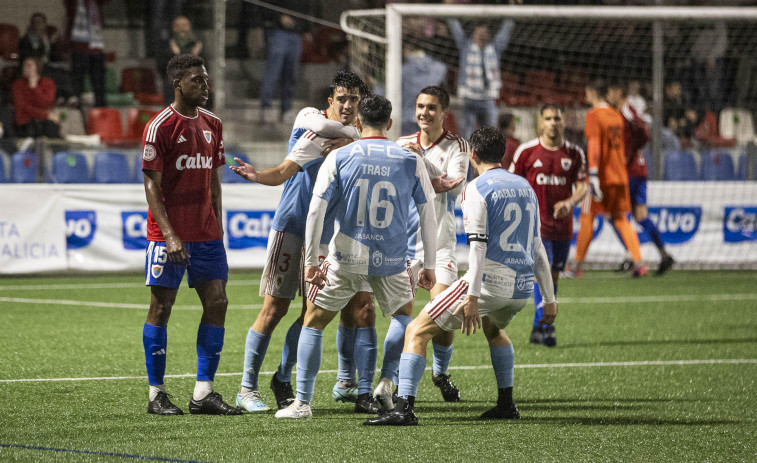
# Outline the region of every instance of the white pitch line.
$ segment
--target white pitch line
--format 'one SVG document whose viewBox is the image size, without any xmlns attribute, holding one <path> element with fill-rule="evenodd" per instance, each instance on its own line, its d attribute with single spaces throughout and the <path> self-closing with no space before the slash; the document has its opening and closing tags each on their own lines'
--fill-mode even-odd
<svg viewBox="0 0 757 463">
<path fill-rule="evenodd" d="M 757 364 L 757 359 L 702 359 L 700 360 L 676 360 L 609 362 L 565 363 L 543 364 L 530 364 L 514 365 L 518 369 L 576 368 L 609 367 L 663 366 L 708 365 L 737 364 Z M 0 383 L 31 382 L 61 382 L 84 381 L 125 380 L 147 379 L 147 376 L 118 376 L 116 377 L 91 377 L 69 378 L 45 378 L 11 379 L 0 380 Z M 492 365 L 481 365 L 477 366 L 450 366 L 450 370 L 475 370 L 490 369 Z M 166 378 L 188 378 L 195 377 L 196 373 L 186 373 L 188 374 L 165 375 Z M 214 376 L 226 377 L 231 376 L 242 376 L 242 372 L 236 373 L 218 373 Z M 337 373 L 337 370 L 320 370 L 318 374 Z M 264 375 L 273 375 L 275 371 L 258 373 Z M 427 367 L 425 371 L 431 371 L 431 367 Z"/>
<path fill-rule="evenodd" d="M 0 291 L 30 291 L 53 290 L 88 289 L 137 288 L 145 288 L 147 285 L 136 283 L 89 283 L 85 284 L 61 284 L 39 285 L 0 285 Z M 227 286 L 255 286 L 259 285 L 259 281 L 252 281 L 237 280 L 227 282 Z"/>
<path fill-rule="evenodd" d="M 20 303 L 29 304 L 38 304 L 61 305 L 81 307 L 116 308 L 140 309 L 147 310 L 149 304 L 112 303 L 106 302 L 87 301 L 48 299 L 18 298 L 0 297 L 0 302 Z M 263 304 L 230 304 L 227 309 L 261 309 Z M 186 306 L 176 305 L 171 310 L 202 310 L 202 306 Z"/>
</svg>

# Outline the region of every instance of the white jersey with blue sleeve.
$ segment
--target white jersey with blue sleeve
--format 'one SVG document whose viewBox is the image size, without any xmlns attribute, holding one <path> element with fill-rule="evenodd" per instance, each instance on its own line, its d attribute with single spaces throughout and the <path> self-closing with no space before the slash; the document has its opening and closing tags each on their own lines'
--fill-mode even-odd
<svg viewBox="0 0 757 463">
<path fill-rule="evenodd" d="M 298 140 L 306 131 L 310 131 L 328 139 L 339 138 L 346 138 L 359 139 L 360 135 L 359 130 L 353 126 L 346 126 L 339 122 L 327 118 L 325 111 L 312 107 L 306 107 L 299 112 L 296 118 L 291 131 L 287 152 L 290 153 Z"/>
<path fill-rule="evenodd" d="M 424 244 L 432 250 L 436 247 L 435 227 L 436 219 L 432 202 L 434 194 L 426 168 L 421 158 L 383 137 L 369 137 L 353 143 L 330 154 L 321 167 L 314 190 L 308 219 L 306 237 L 306 266 L 318 265 L 318 248 L 326 207 L 337 210 L 334 235 L 329 244 L 329 260 L 333 268 L 364 275 L 391 276 L 407 270 L 407 234 L 410 203 L 416 203 L 423 224 L 430 232 L 421 234 Z M 434 269 L 435 257 L 424 262 L 424 268 Z"/>
<path fill-rule="evenodd" d="M 541 249 L 538 201 L 535 192 L 524 178 L 510 173 L 505 168 L 495 168 L 487 171 L 469 183 L 464 190 L 462 204 L 465 228 L 469 242 L 482 241 L 487 242 L 483 271 L 482 283 L 491 294 L 517 299 L 527 299 L 533 294 L 534 266 L 537 251 Z M 463 277 L 472 287 L 475 282 L 470 280 L 476 277 L 469 272 Z"/>
</svg>

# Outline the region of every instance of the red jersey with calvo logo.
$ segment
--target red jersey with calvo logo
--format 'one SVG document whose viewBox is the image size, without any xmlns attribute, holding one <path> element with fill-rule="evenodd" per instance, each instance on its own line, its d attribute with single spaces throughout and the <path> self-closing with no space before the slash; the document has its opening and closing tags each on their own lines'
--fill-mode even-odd
<svg viewBox="0 0 757 463">
<path fill-rule="evenodd" d="M 143 134 L 142 169 L 162 172 L 161 186 L 168 218 L 179 238 L 187 242 L 216 240 L 221 238 L 218 222 L 211 203 L 211 178 L 214 169 L 225 164 L 221 120 L 211 112 L 198 107 L 198 115 L 192 118 L 183 116 L 169 106 L 153 117 L 147 125 Z M 150 210 L 147 223 L 147 241 L 164 241 L 162 233 Z"/>
<path fill-rule="evenodd" d="M 574 183 L 587 181 L 587 165 L 585 156 L 581 148 L 567 141 L 560 149 L 551 150 L 544 147 L 538 138 L 520 145 L 514 155 L 513 162 L 510 167 L 510 171 L 525 178 L 535 191 L 539 204 L 541 227 L 541 237 L 547 240 L 570 240 L 572 236 L 572 214 L 560 219 L 554 219 L 554 204 L 571 197 Z"/>
</svg>

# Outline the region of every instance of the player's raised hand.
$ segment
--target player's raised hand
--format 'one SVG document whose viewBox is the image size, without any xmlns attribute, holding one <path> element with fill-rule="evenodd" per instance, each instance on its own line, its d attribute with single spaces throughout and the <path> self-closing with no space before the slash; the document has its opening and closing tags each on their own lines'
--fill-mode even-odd
<svg viewBox="0 0 757 463">
<path fill-rule="evenodd" d="M 323 149 L 323 155 L 324 157 L 334 150 L 340 148 L 349 144 L 355 140 L 345 137 L 339 138 L 331 139 L 324 141 L 321 145 Z"/>
<path fill-rule="evenodd" d="M 435 270 L 433 269 L 426 269 L 424 268 L 420 270 L 419 275 L 418 286 L 425 289 L 430 291 L 436 283 Z"/>
<path fill-rule="evenodd" d="M 176 264 L 183 265 L 189 265 L 189 260 L 190 256 L 183 241 L 175 234 L 171 234 L 164 237 L 166 244 L 166 251 L 169 261 Z"/>
<path fill-rule="evenodd" d="M 239 165 L 235 166 L 231 165 L 229 168 L 237 174 L 249 181 L 254 182 L 258 182 L 258 174 L 254 167 L 235 156 L 234 160 Z"/>
<path fill-rule="evenodd" d="M 454 179 L 447 179 L 447 174 L 445 173 L 438 177 L 431 179 L 431 183 L 435 193 L 443 193 L 448 191 L 456 187 L 466 179 L 462 176 Z"/>
<path fill-rule="evenodd" d="M 306 266 L 304 270 L 305 270 L 305 281 L 312 284 L 316 286 L 320 289 L 323 289 L 327 285 L 331 286 L 325 274 L 319 266 Z"/>
<path fill-rule="evenodd" d="M 457 308 L 453 313 L 453 315 L 462 315 L 463 319 L 461 329 L 461 333 L 468 335 L 476 332 L 476 330 L 481 328 L 481 319 L 479 315 L 478 298 L 474 296 L 467 295 L 465 299 Z"/>
<path fill-rule="evenodd" d="M 548 304 L 545 303 L 543 306 L 543 314 L 542 319 L 537 322 L 541 325 L 548 325 L 553 324 L 555 320 L 558 312 L 558 305 L 556 300 L 555 302 Z"/>
</svg>

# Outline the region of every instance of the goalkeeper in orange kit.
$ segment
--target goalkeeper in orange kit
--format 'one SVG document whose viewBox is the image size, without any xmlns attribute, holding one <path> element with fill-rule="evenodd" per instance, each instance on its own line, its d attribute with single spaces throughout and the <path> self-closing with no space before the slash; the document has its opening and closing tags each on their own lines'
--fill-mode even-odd
<svg viewBox="0 0 757 463">
<path fill-rule="evenodd" d="M 640 277 L 649 272 L 642 262 L 639 240 L 627 217 L 631 209 L 628 179 L 624 149 L 624 124 L 622 115 L 606 102 L 607 86 L 605 80 L 597 79 L 588 84 L 586 88 L 586 99 L 593 107 L 586 115 L 585 134 L 587 141 L 587 156 L 591 196 L 587 195 L 582 204 L 580 227 L 577 237 L 575 261 L 577 265 L 572 275 L 578 277 L 582 275 L 584 260 L 593 235 L 593 220 L 596 214 L 605 214 L 608 220 L 612 220 L 633 260 L 633 277 Z"/>
</svg>

